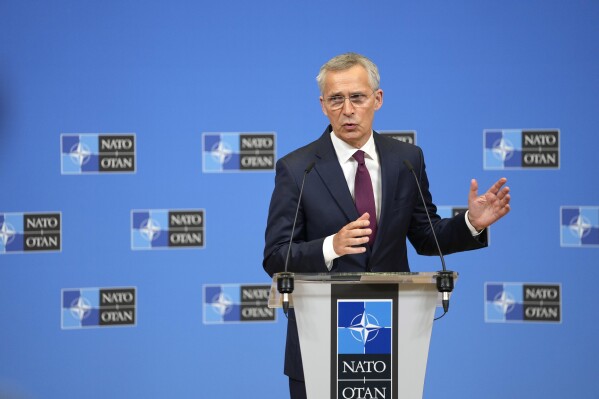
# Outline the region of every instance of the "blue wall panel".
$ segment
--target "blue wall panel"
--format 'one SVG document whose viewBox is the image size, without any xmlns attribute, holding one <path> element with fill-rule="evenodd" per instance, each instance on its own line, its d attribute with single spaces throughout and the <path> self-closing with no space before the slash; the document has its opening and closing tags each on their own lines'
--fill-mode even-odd
<svg viewBox="0 0 599 399">
<path fill-rule="evenodd" d="M 448 256 L 448 267 L 461 272 L 449 315 L 434 325 L 424 397 L 547 398 L 599 398 L 594 290 L 599 275 L 597 247 L 569 248 L 560 246 L 560 206 L 599 206 L 596 153 L 599 146 L 599 4 L 595 1 L 381 1 L 370 4 L 356 1 L 303 2 L 85 1 L 2 1 L 0 9 L 0 213 L 61 212 L 62 244 L 61 252 L 0 254 L 0 396 L 31 398 L 228 397 L 281 398 L 287 394 L 287 382 L 282 373 L 286 321 L 280 313 L 275 323 L 204 324 L 202 315 L 203 285 L 269 283 L 261 266 L 265 221 L 274 179 L 274 172 L 212 173 L 202 172 L 202 132 L 275 132 L 277 158 L 319 137 L 327 122 L 320 109 L 315 78 L 320 66 L 332 56 L 351 50 L 371 57 L 380 68 L 385 103 L 375 117 L 375 130 L 416 130 L 418 143 L 424 150 L 434 201 L 439 205 L 465 205 L 471 177 L 485 188 L 504 175 L 513 192 L 512 213 L 491 228 L 491 246 L 484 250 Z M 483 129 L 521 129 L 550 128 L 560 129 L 560 169 L 488 171 L 483 169 Z M 485 323 L 484 286 L 486 282 L 555 283 L 562 287 L 562 323 Z M 61 175 L 60 134 L 136 134 L 137 160 L 135 174 Z M 137 287 L 136 326 L 61 330 L 61 291 L 65 288 Z M 206 232 L 204 249 L 131 251 L 131 211 L 139 209 L 205 209 Z M 438 270 L 438 260 L 412 254 L 413 271 Z"/>
</svg>

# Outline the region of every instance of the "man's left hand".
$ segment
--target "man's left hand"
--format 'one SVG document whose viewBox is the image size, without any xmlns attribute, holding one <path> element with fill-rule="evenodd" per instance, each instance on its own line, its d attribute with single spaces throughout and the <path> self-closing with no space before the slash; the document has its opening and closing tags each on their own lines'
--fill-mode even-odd
<svg viewBox="0 0 599 399">
<path fill-rule="evenodd" d="M 510 196 L 508 187 L 503 187 L 507 180 L 506 178 L 501 178 L 483 195 L 478 196 L 478 184 L 476 179 L 472 179 L 468 200 L 468 206 L 469 212 L 468 217 L 470 222 L 475 229 L 480 231 L 489 226 L 507 214 L 510 210 Z"/>
</svg>

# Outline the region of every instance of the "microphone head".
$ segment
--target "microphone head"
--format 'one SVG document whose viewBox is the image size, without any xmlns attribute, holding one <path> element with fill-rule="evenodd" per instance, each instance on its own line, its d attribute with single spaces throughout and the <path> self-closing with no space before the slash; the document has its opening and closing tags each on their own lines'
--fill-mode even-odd
<svg viewBox="0 0 599 399">
<path fill-rule="evenodd" d="M 415 170 L 414 169 L 412 165 L 409 160 L 405 159 L 403 162 L 406 167 L 411 171 Z"/>
<path fill-rule="evenodd" d="M 305 172 L 307 174 L 312 170 L 315 165 L 315 163 L 317 162 L 313 161 L 306 167 Z"/>
</svg>

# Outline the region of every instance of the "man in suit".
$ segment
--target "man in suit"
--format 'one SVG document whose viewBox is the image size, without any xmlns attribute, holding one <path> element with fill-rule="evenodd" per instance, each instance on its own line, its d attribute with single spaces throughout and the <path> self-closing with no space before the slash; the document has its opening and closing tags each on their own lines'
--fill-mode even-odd
<svg viewBox="0 0 599 399">
<path fill-rule="evenodd" d="M 403 161 L 408 160 L 414 167 L 443 254 L 481 248 L 487 245 L 486 228 L 509 212 L 510 197 L 505 178 L 500 179 L 484 194 L 479 196 L 476 179 L 471 181 L 467 212 L 448 219 L 440 219 L 432 201 L 422 152 L 419 147 L 379 135 L 372 129 L 374 114 L 383 105 L 383 92 L 379 86 L 380 79 L 376 65 L 366 58 L 352 52 L 335 57 L 323 65 L 317 78 L 321 94 L 320 101 L 323 112 L 331 123 L 319 139 L 285 156 L 277 162 L 275 184 L 270 205 L 266 231 L 263 267 L 269 275 L 283 271 L 302 180 L 307 167 L 314 162 L 313 170 L 307 175 L 291 247 L 288 270 L 294 272 L 314 273 L 341 272 L 409 272 L 406 237 L 420 255 L 437 255 L 437 249 L 415 180 Z M 291 398 L 306 398 L 299 342 L 294 314 L 289 312 L 285 361 L 285 374 L 289 377 Z"/>
</svg>

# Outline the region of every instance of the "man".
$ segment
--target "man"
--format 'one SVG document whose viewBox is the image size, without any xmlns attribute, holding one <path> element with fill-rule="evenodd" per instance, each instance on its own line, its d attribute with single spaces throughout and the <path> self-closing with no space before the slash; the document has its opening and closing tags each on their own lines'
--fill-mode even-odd
<svg viewBox="0 0 599 399">
<path fill-rule="evenodd" d="M 283 271 L 304 171 L 314 161 L 313 171 L 307 174 L 287 270 L 294 272 L 409 272 L 406 237 L 420 255 L 437 255 L 437 250 L 430 227 L 414 178 L 402 161 L 407 160 L 414 166 L 443 254 L 486 247 L 487 243 L 486 228 L 509 212 L 510 197 L 505 178 L 498 180 L 484 195 L 478 196 L 476 179 L 471 181 L 467 212 L 448 219 L 440 219 L 432 201 L 422 152 L 419 147 L 381 136 L 372 130 L 374 114 L 383 105 L 383 92 L 379 86 L 380 79 L 377 67 L 367 58 L 353 52 L 335 57 L 323 65 L 317 78 L 321 94 L 320 101 L 323 112 L 331 123 L 319 139 L 287 155 L 277 162 L 275 184 L 270 205 L 266 231 L 263 267 L 269 275 Z M 284 374 L 289 375 L 291 398 L 306 398 L 301 356 L 294 314 L 289 312 Z"/>
</svg>

